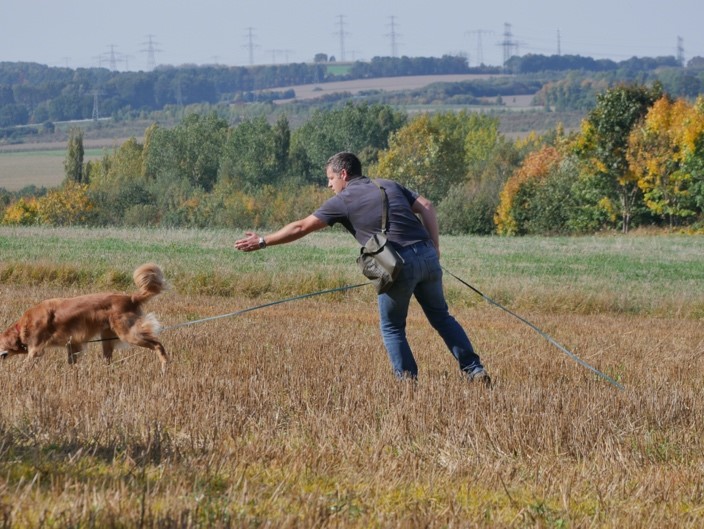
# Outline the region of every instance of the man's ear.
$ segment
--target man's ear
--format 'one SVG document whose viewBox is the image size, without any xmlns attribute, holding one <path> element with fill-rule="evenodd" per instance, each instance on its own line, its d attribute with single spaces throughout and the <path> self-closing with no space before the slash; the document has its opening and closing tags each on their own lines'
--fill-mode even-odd
<svg viewBox="0 0 704 529">
<path fill-rule="evenodd" d="M 339 173 L 340 178 L 345 181 L 348 181 L 348 171 L 347 173 L 346 169 L 341 169 Z"/>
</svg>

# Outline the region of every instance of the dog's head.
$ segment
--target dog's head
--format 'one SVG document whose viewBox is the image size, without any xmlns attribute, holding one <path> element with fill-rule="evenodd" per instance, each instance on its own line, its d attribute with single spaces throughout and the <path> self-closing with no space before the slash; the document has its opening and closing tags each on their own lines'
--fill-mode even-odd
<svg viewBox="0 0 704 529">
<path fill-rule="evenodd" d="M 15 354 L 27 354 L 27 347 L 22 342 L 20 336 L 19 326 L 15 324 L 8 328 L 5 332 L 0 335 L 0 358 L 4 359 Z"/>
</svg>

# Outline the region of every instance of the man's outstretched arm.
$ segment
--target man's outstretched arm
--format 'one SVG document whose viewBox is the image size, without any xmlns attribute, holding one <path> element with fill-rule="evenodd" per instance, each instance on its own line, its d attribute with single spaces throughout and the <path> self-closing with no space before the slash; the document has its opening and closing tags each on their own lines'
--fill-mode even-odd
<svg viewBox="0 0 704 529">
<path fill-rule="evenodd" d="M 289 243 L 305 236 L 312 232 L 325 228 L 327 224 L 312 214 L 308 217 L 292 222 L 272 234 L 260 237 L 256 232 L 245 232 L 245 238 L 239 240 L 235 242 L 235 248 L 242 251 L 254 251 L 270 246 Z"/>
</svg>

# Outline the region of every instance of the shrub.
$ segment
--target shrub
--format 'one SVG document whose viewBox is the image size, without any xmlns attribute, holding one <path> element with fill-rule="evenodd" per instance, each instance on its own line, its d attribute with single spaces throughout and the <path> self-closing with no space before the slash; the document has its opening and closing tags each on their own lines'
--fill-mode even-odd
<svg viewBox="0 0 704 529">
<path fill-rule="evenodd" d="M 2 223 L 8 225 L 30 225 L 39 223 L 39 213 L 38 202 L 36 198 L 32 197 L 27 199 L 21 198 L 6 208 L 3 218 Z"/>
</svg>

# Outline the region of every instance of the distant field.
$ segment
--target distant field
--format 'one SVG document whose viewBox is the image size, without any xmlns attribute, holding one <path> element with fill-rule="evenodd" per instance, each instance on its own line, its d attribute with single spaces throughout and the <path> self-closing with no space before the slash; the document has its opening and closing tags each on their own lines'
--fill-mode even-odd
<svg viewBox="0 0 704 529">
<path fill-rule="evenodd" d="M 30 150 L 26 148 L 14 152 L 0 151 L 0 187 L 10 191 L 16 191 L 30 185 L 34 185 L 38 187 L 56 187 L 63 181 L 64 175 L 63 163 L 66 155 L 65 146 L 60 148 L 43 150 Z M 103 149 L 86 149 L 85 154 L 85 161 L 100 158 L 103 153 Z"/>
<path fill-rule="evenodd" d="M 352 67 L 351 63 L 339 64 L 330 63 L 327 67 L 327 73 L 334 75 L 344 75 L 348 74 Z"/>
<path fill-rule="evenodd" d="M 502 77 L 502 75 L 472 74 L 453 74 L 451 75 L 419 76 L 405 76 L 382 78 L 375 78 L 323 83 L 300 85 L 278 88 L 274 89 L 278 91 L 293 89 L 296 95 L 295 100 L 303 100 L 317 98 L 326 95 L 344 92 L 348 92 L 354 95 L 364 91 L 378 90 L 385 91 L 397 91 L 410 90 L 424 87 L 434 83 L 454 83 L 464 81 Z M 508 106 L 528 106 L 532 99 L 532 95 L 504 97 L 504 104 Z M 290 98 L 286 100 L 277 100 L 278 104 L 292 101 Z"/>
</svg>

